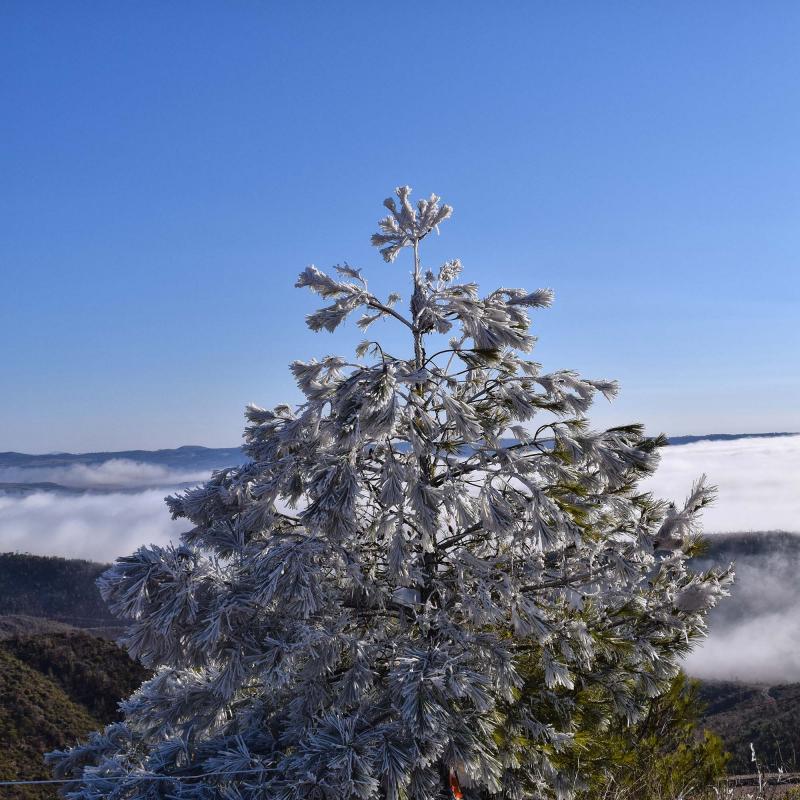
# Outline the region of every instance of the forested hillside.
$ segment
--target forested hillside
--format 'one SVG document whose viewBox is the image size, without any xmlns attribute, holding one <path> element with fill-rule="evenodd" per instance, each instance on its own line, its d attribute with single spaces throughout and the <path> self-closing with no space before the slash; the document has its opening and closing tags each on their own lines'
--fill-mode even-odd
<svg viewBox="0 0 800 800">
<path fill-rule="evenodd" d="M 19 614 L 64 622 L 79 627 L 87 628 L 107 625 L 118 626 L 119 622 L 109 612 L 95 584 L 97 578 L 108 566 L 83 560 L 38 556 L 16 553 L 0 553 L 0 615 L 12 615 Z"/>
<path fill-rule="evenodd" d="M 705 705 L 704 724 L 721 737 L 732 756 L 728 766 L 730 774 L 740 774 L 756 771 L 756 764 L 752 762 L 751 743 L 762 771 L 777 772 L 780 768 L 785 772 L 800 772 L 800 684 L 791 684 L 772 687 L 725 682 L 706 681 L 700 685 L 700 697 Z"/>
<path fill-rule="evenodd" d="M 0 554 L 0 743 L 0 780 L 52 778 L 42 759 L 45 752 L 74 744 L 88 733 L 117 718 L 117 701 L 129 695 L 149 674 L 113 642 L 96 634 L 111 638 L 120 632 L 121 624 L 108 611 L 94 582 L 105 569 L 106 565 L 79 560 L 8 553 Z M 57 792 L 53 786 L 3 788 L 3 798 L 56 798 Z"/>
<path fill-rule="evenodd" d="M 77 631 L 0 640 L 0 722 L 0 780 L 52 778 L 42 759 L 45 752 L 76 743 L 88 733 L 118 718 L 117 701 L 128 696 L 149 674 L 111 642 Z M 54 798 L 58 794 L 53 786 L 2 789 L 6 798 Z"/>
<path fill-rule="evenodd" d="M 53 620 L 21 614 L 0 615 L 0 640 L 12 638 L 19 636 L 29 636 L 43 634 L 75 631 L 75 626 Z"/>
<path fill-rule="evenodd" d="M 2 643 L 3 648 L 17 659 L 46 677 L 62 689 L 71 699 L 85 708 L 94 718 L 106 721 L 114 718 L 117 712 L 117 702 L 129 692 L 131 687 L 139 686 L 147 673 L 145 669 L 131 659 L 115 643 L 76 631 L 72 633 L 57 633 L 10 639 Z"/>
<path fill-rule="evenodd" d="M 16 658 L 0 642 L 0 740 L 4 744 L 0 751 L 0 780 L 48 778 L 49 774 L 42 760 L 43 753 L 54 748 L 60 748 L 76 741 L 96 726 L 97 722 L 86 709 L 73 701 L 54 682 Z M 42 788 L 18 788 L 4 787 L 3 792 L 11 798 L 56 796 L 54 791 Z"/>
</svg>

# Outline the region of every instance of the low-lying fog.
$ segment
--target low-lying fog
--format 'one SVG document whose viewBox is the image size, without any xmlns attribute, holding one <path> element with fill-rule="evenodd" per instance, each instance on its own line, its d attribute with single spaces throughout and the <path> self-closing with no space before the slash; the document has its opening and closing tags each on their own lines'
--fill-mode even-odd
<svg viewBox="0 0 800 800">
<path fill-rule="evenodd" d="M 723 542 L 712 551 L 720 560 L 735 561 L 736 579 L 731 595 L 712 612 L 709 637 L 687 658 L 686 669 L 695 677 L 770 683 L 800 682 L 800 537 L 796 534 L 760 533 L 755 535 L 768 544 L 762 551 L 750 552 L 740 545 L 740 537 L 724 537 Z M 698 566 L 706 567 L 711 565 L 707 562 Z"/>
<path fill-rule="evenodd" d="M 185 522 L 174 522 L 164 504 L 165 489 L 149 489 L 136 492 L 113 492 L 98 494 L 66 494 L 42 491 L 21 495 L 0 495 L 0 552 L 15 551 L 43 555 L 56 555 L 105 562 L 132 552 L 143 543 L 165 544 L 187 527 Z"/>
<path fill-rule="evenodd" d="M 18 494 L 0 492 L 0 551 L 14 551 L 111 561 L 145 543 L 165 544 L 187 526 L 185 521 L 172 521 L 162 498 L 182 484 L 202 481 L 209 473 L 181 471 L 121 458 L 94 465 L 77 464 L 55 467 L 0 467 L 0 483 L 56 483 L 74 490 L 96 490 L 85 493 L 66 493 L 37 490 Z M 769 552 L 736 553 L 737 580 L 732 597 L 713 616 L 710 638 L 689 657 L 686 668 L 696 676 L 769 682 L 800 681 L 800 546 L 795 537 L 769 537 Z M 716 504 L 704 514 L 707 533 L 780 530 L 800 533 L 800 436 L 695 443 L 664 448 L 659 472 L 645 483 L 658 496 L 681 502 L 694 479 L 704 472 L 720 488 Z"/>
<path fill-rule="evenodd" d="M 706 441 L 664 448 L 659 469 L 644 485 L 658 496 L 679 501 L 684 498 L 693 479 L 704 472 L 711 482 L 719 488 L 717 502 L 703 514 L 705 532 L 756 531 L 781 530 L 800 532 L 800 435 L 784 437 L 740 439 L 727 441 Z"/>
<path fill-rule="evenodd" d="M 712 614 L 709 638 L 687 658 L 686 670 L 698 677 L 771 683 L 800 681 L 800 536 L 761 534 L 767 548 L 747 548 L 718 544 L 713 550 L 721 561 L 735 561 L 736 579 L 731 596 Z M 800 534 L 800 436 L 695 443 L 665 448 L 659 470 L 646 484 L 659 496 L 679 500 L 693 476 L 704 472 L 719 489 L 716 503 L 704 513 L 704 530 L 711 536 L 724 532 L 780 530 Z"/>
</svg>

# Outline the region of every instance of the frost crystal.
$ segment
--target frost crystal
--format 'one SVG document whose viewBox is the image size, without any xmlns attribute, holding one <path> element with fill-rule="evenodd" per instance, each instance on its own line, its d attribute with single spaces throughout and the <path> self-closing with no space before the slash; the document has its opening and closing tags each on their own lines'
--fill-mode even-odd
<svg viewBox="0 0 800 800">
<path fill-rule="evenodd" d="M 71 798 L 129 797 L 431 800 L 437 797 L 491 798 L 566 797 L 580 781 L 557 755 L 572 746 L 579 695 L 589 690 L 611 698 L 616 713 L 634 721 L 644 700 L 666 685 L 731 577 L 729 571 L 691 574 L 686 563 L 709 490 L 700 481 L 680 511 L 636 490 L 639 479 L 653 471 L 662 439 L 647 439 L 638 424 L 595 433 L 584 416 L 597 393 L 611 398 L 617 385 L 564 371 L 548 374 L 523 355 L 534 347 L 529 311 L 551 304 L 552 291 L 502 288 L 482 296 L 474 283 L 458 283 L 461 261 L 447 261 L 436 275 L 421 269 L 419 243 L 453 213 L 435 195 L 412 206 L 408 187 L 401 187 L 372 240 L 389 263 L 407 247 L 415 267 L 409 313 L 396 310 L 397 294 L 383 301 L 371 293 L 359 270 L 340 264 L 333 277 L 310 265 L 296 281 L 330 303 L 306 318 L 311 329 L 332 331 L 357 309 L 363 329 L 383 319 L 406 326 L 409 354 L 395 357 L 371 340 L 359 345 L 357 362 L 334 356 L 290 366 L 306 401 L 298 407 L 248 408 L 245 444 L 248 464 L 218 472 L 205 485 L 167 499 L 171 513 L 190 524 L 178 547 L 144 547 L 102 576 L 101 591 L 115 613 L 133 621 L 123 642 L 132 655 L 157 671 L 124 705 L 125 719 L 70 750 L 49 755 L 59 774 L 87 779 L 66 791 Z"/>
</svg>

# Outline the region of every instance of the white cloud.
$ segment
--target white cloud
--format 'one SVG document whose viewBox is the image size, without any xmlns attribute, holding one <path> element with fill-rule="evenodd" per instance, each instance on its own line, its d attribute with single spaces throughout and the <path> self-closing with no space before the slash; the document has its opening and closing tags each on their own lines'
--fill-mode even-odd
<svg viewBox="0 0 800 800">
<path fill-rule="evenodd" d="M 0 467 L 0 482 L 19 483 L 54 483 L 77 490 L 91 490 L 80 494 L 36 491 L 22 495 L 0 493 L 0 551 L 14 551 L 85 558 L 97 561 L 108 561 L 132 552 L 140 545 L 150 543 L 165 544 L 190 525 L 185 521 L 172 521 L 163 497 L 181 483 L 200 483 L 210 475 L 209 471 L 183 471 L 127 459 L 112 459 L 96 464 L 73 464 L 49 467 Z"/>
<path fill-rule="evenodd" d="M 800 547 L 773 539 L 775 550 L 766 555 L 740 555 L 735 560 L 736 580 L 732 588 L 731 597 L 724 600 L 711 616 L 709 637 L 686 661 L 687 672 L 698 677 L 773 683 L 800 681 L 800 586 L 797 581 L 800 570 Z"/>
<path fill-rule="evenodd" d="M 800 608 L 800 604 L 796 604 L 781 611 L 742 620 L 739 624 L 720 630 L 713 629 L 707 640 L 686 658 L 685 669 L 690 675 L 700 678 L 774 684 L 800 681 Z"/>
<path fill-rule="evenodd" d="M 716 532 L 782 530 L 800 532 L 800 436 L 744 439 L 716 442 L 705 442 L 667 447 L 662 450 L 662 460 L 657 473 L 644 484 L 661 498 L 681 502 L 687 494 L 694 479 L 705 473 L 711 483 L 719 487 L 718 497 L 714 505 L 706 510 L 703 517 L 705 532 Z"/>
<path fill-rule="evenodd" d="M 681 503 L 694 480 L 704 473 L 719 490 L 715 504 L 703 512 L 703 527 L 706 533 L 780 530 L 800 533 L 800 436 L 696 442 L 664 448 L 658 472 L 644 484 L 657 496 Z M 737 576 L 731 595 L 712 616 L 709 637 L 686 660 L 687 671 L 697 677 L 764 682 L 800 681 L 800 564 L 794 551 L 758 557 L 740 557 L 735 564 Z"/>
<path fill-rule="evenodd" d="M 147 490 L 141 492 L 68 495 L 48 492 L 37 492 L 23 496 L 0 495 L 0 551 L 16 551 L 44 555 L 57 555 L 105 562 L 132 552 L 143 543 L 165 544 L 190 525 L 185 520 L 173 521 L 164 505 L 164 490 Z"/>
<path fill-rule="evenodd" d="M 141 488 L 161 486 L 173 486 L 180 483 L 201 482 L 210 475 L 210 471 L 177 471 L 164 466 L 139 462 L 128 459 L 111 459 L 97 464 L 83 464 L 79 463 L 52 467 L 0 467 L 0 482 L 19 483 L 30 483 L 49 482 L 72 488 L 103 488 L 108 489 Z"/>
</svg>

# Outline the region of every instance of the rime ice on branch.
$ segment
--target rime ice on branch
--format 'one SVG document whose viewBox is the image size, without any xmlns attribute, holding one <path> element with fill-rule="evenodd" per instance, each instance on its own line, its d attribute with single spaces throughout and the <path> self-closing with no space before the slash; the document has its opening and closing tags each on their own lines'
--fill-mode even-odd
<svg viewBox="0 0 800 800">
<path fill-rule="evenodd" d="M 341 264 L 330 275 L 310 265 L 296 282 L 323 297 L 327 305 L 306 317 L 310 329 L 333 331 L 354 311 L 364 331 L 381 319 L 408 329 L 408 353 L 394 356 L 372 339 L 359 344 L 354 361 L 334 356 L 290 365 L 306 401 L 297 407 L 248 408 L 245 441 L 248 464 L 216 473 L 204 486 L 167 499 L 172 514 L 190 523 L 177 548 L 144 547 L 116 564 L 101 580 L 102 593 L 116 614 L 133 620 L 123 644 L 157 674 L 124 703 L 125 721 L 96 734 L 84 745 L 50 756 L 60 775 L 90 778 L 67 793 L 81 800 L 98 797 L 265 798 L 346 800 L 569 796 L 582 782 L 562 756 L 574 746 L 575 719 L 588 692 L 610 700 L 614 713 L 635 721 L 643 700 L 663 690 L 731 577 L 728 572 L 691 573 L 686 562 L 697 536 L 697 514 L 711 496 L 701 481 L 692 490 L 684 509 L 676 509 L 637 490 L 637 482 L 655 468 L 661 439 L 647 439 L 638 424 L 595 433 L 584 416 L 597 393 L 612 398 L 616 383 L 584 379 L 571 370 L 546 374 L 524 355 L 533 348 L 529 313 L 552 302 L 551 291 L 501 288 L 482 296 L 474 283 L 460 283 L 461 263 L 452 259 L 433 272 L 423 267 L 419 246 L 453 211 L 434 195 L 412 206 L 405 186 L 397 190 L 372 241 L 390 264 L 405 251 L 414 259 L 409 309 L 394 294 L 383 300 L 372 294 L 360 270 Z"/>
</svg>

